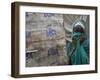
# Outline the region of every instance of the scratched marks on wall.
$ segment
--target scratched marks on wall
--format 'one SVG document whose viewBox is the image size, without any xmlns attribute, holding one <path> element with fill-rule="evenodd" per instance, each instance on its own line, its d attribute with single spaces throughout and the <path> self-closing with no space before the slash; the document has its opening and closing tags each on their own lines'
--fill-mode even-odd
<svg viewBox="0 0 100 80">
<path fill-rule="evenodd" d="M 26 62 L 26 67 L 45 66 L 52 66 L 63 65 L 67 65 L 68 63 L 68 59 L 66 53 L 66 47 L 65 32 L 63 26 L 63 16 L 62 14 L 46 13 L 38 13 L 26 12 L 26 60 L 25 58 Z"/>
</svg>

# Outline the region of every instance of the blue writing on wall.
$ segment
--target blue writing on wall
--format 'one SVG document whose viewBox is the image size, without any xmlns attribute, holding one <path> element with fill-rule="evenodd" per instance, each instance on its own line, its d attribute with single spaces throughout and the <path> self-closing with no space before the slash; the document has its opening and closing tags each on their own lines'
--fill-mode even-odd
<svg viewBox="0 0 100 80">
<path fill-rule="evenodd" d="M 44 13 L 44 17 L 50 17 L 54 16 L 54 13 Z"/>
<path fill-rule="evenodd" d="M 52 29 L 53 28 L 48 28 L 47 31 L 47 36 L 52 37 L 56 35 L 56 30 Z"/>
</svg>

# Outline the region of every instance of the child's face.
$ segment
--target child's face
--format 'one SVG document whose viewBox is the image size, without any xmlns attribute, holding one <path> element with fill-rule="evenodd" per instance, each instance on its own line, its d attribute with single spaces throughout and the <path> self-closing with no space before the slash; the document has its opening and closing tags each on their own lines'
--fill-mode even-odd
<svg viewBox="0 0 100 80">
<path fill-rule="evenodd" d="M 77 44 L 77 40 L 80 40 L 80 44 L 81 43 L 85 40 L 84 33 L 84 29 L 79 25 L 73 28 L 72 43 L 75 45 Z"/>
<path fill-rule="evenodd" d="M 73 32 L 77 32 L 84 33 L 84 29 L 79 25 L 77 25 L 77 26 L 73 28 Z"/>
</svg>

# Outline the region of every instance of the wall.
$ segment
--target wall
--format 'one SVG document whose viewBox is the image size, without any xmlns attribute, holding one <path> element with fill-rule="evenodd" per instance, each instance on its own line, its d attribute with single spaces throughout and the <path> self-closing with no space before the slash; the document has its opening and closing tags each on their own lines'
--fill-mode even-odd
<svg viewBox="0 0 100 80">
<path fill-rule="evenodd" d="M 0 5 L 0 80 L 17 80 L 13 78 L 9 75 L 11 74 L 10 72 L 11 62 L 10 58 L 11 60 L 11 2 L 14 1 L 16 1 L 14 0 L 1 0 Z M 28 78 L 24 79 L 26 78 L 18 79 L 19 80 L 85 80 L 83 79 L 90 80 L 100 80 L 100 69 L 99 70 L 97 74 L 88 74 L 72 75 L 56 76 L 50 77 L 46 77 L 32 78 Z M 91 6 L 95 5 L 93 6 L 98 6 L 98 9 L 100 9 L 100 0 L 30 0 L 30 2 L 48 3 L 64 4 L 85 5 Z M 98 54 L 98 67 L 100 68 L 100 54 Z M 17 1 L 29 1 L 27 0 L 16 0 Z M 98 15 L 98 22 L 100 19 L 100 15 Z M 100 37 L 98 37 L 98 41 L 100 41 Z M 98 33 L 100 29 L 100 28 L 99 26 L 98 29 Z M 100 51 L 99 49 L 98 53 L 100 52 Z M 99 13 L 97 14 L 100 14 L 100 10 Z M 100 24 L 97 25 L 100 26 Z M 97 46 L 100 47 L 100 45 Z M 98 34 L 100 34 L 99 32 Z M 99 45 L 99 42 L 98 43 Z"/>
</svg>

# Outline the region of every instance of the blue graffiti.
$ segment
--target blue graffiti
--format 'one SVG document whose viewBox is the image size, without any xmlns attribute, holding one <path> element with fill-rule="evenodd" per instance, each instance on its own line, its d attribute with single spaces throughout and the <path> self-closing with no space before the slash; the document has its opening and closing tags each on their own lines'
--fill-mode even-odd
<svg viewBox="0 0 100 80">
<path fill-rule="evenodd" d="M 44 17 L 50 17 L 54 16 L 54 13 L 44 13 Z"/>
<path fill-rule="evenodd" d="M 47 36 L 48 36 L 52 37 L 56 35 L 56 30 L 55 30 L 51 28 L 50 27 L 47 31 Z"/>
<path fill-rule="evenodd" d="M 48 49 L 48 56 L 55 55 L 59 55 L 58 49 L 56 48 L 52 48 L 54 47 Z"/>
</svg>

